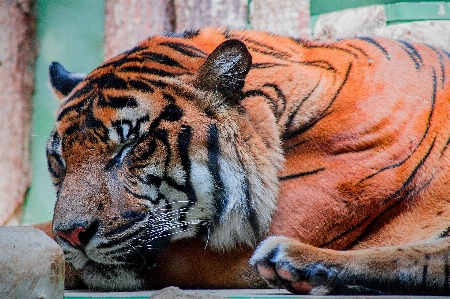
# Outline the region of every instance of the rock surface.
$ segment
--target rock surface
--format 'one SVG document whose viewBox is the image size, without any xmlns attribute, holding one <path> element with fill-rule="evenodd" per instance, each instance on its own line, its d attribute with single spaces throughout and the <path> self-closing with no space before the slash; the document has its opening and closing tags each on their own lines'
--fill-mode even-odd
<svg viewBox="0 0 450 299">
<path fill-rule="evenodd" d="M 58 246 L 56 242 L 40 230 L 32 227 L 0 227 L 0 298 L 55 299 L 64 297 L 64 258 L 62 249 Z"/>
</svg>

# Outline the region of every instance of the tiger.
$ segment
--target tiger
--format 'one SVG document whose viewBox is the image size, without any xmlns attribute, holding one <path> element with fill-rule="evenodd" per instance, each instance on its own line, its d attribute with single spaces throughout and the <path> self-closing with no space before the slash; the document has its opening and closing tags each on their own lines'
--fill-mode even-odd
<svg viewBox="0 0 450 299">
<path fill-rule="evenodd" d="M 72 73 L 55 61 L 49 67 L 51 85 L 60 101 L 53 130 L 47 145 L 48 166 L 57 195 L 52 223 L 44 226 L 64 250 L 67 266 L 66 287 L 105 290 L 133 290 L 157 288 L 173 285 L 186 288 L 254 288 L 272 286 L 303 294 L 449 294 L 450 214 L 450 53 L 428 45 L 378 37 L 358 37 L 334 41 L 311 41 L 256 31 L 206 27 L 181 33 L 166 33 L 150 37 L 129 50 L 105 62 L 87 75 Z"/>
</svg>

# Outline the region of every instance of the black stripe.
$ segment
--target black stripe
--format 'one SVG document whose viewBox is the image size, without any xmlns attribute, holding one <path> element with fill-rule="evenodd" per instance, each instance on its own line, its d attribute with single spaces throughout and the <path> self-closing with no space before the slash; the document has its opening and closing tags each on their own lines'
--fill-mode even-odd
<svg viewBox="0 0 450 299">
<path fill-rule="evenodd" d="M 139 54 L 139 58 L 142 58 L 146 60 L 151 60 L 168 66 L 175 67 L 179 67 L 185 69 L 179 62 L 168 56 L 160 53 L 150 52 L 142 52 Z"/>
<path fill-rule="evenodd" d="M 150 142 L 150 143 L 146 148 L 144 153 L 139 156 L 137 160 L 139 161 L 143 161 L 148 159 L 155 153 L 156 149 L 156 144 L 157 146 L 155 139 L 152 139 Z"/>
<path fill-rule="evenodd" d="M 320 172 L 325 170 L 325 168 L 319 168 L 311 171 L 298 173 L 285 176 L 279 177 L 278 176 L 279 181 L 282 181 L 294 179 L 301 177 L 302 177 L 319 173 Z"/>
<path fill-rule="evenodd" d="M 133 54 L 135 54 L 141 51 L 146 49 L 146 47 L 138 46 L 136 46 L 132 48 L 128 50 L 127 50 L 122 54 L 127 54 L 125 55 L 129 56 Z M 137 55 L 139 55 L 138 53 Z"/>
<path fill-rule="evenodd" d="M 254 63 L 253 65 L 252 63 L 251 69 L 262 69 L 276 67 L 280 66 L 284 66 L 285 65 L 274 63 Z"/>
<path fill-rule="evenodd" d="M 128 50 L 106 62 L 97 68 L 97 70 L 103 69 L 107 68 L 111 66 L 113 67 L 117 67 L 122 65 L 134 59 L 133 57 L 129 58 L 131 57 L 129 56 L 139 57 L 140 53 L 139 52 L 144 50 L 147 48 L 139 46 L 136 46 Z M 133 55 L 136 54 L 136 56 Z"/>
<path fill-rule="evenodd" d="M 248 220 L 256 237 L 258 238 L 262 232 L 260 230 L 258 221 L 257 212 L 253 206 L 253 204 L 250 193 L 250 187 L 249 189 L 250 184 L 247 173 L 244 177 L 245 180 L 243 186 L 245 197 L 245 204 L 244 213 Z M 235 148 L 235 155 L 238 157 L 241 168 L 241 169 L 245 171 L 246 167 L 243 162 L 241 157 L 238 152 L 237 148 Z"/>
<path fill-rule="evenodd" d="M 251 52 L 261 53 L 262 54 L 271 56 L 278 59 L 287 60 L 291 57 L 291 54 L 287 52 L 283 52 L 270 46 L 269 44 L 265 44 L 261 43 L 258 41 L 252 40 L 247 38 L 246 40 L 245 38 L 246 44 L 246 45 Z"/>
<path fill-rule="evenodd" d="M 163 110 L 160 115 L 160 118 L 167 121 L 173 122 L 177 121 L 181 119 L 183 115 L 183 112 L 181 108 L 174 104 L 168 104 Z"/>
<path fill-rule="evenodd" d="M 108 130 L 102 121 L 101 121 L 94 116 L 94 112 L 93 101 L 90 101 L 87 108 L 86 109 L 84 115 L 85 115 L 85 119 L 83 123 L 83 126 L 89 129 L 92 129 L 93 134 L 87 134 L 90 141 L 94 142 L 98 141 L 94 138 L 97 137 L 101 142 L 106 143 L 109 139 L 109 134 Z M 100 98 L 102 98 L 102 95 L 100 95 Z"/>
<path fill-rule="evenodd" d="M 153 75 L 165 77 L 174 77 L 176 74 L 164 71 L 160 69 L 155 68 L 151 68 L 144 66 L 126 66 L 120 69 L 117 71 L 122 72 L 129 72 L 142 74 L 149 75 Z"/>
<path fill-rule="evenodd" d="M 445 238 L 450 237 L 450 227 L 448 227 L 438 235 L 438 238 Z"/>
<path fill-rule="evenodd" d="M 298 135 L 310 129 L 323 118 L 328 115 L 328 110 L 332 105 L 339 94 L 343 87 L 346 83 L 348 79 L 350 72 L 352 68 L 352 64 L 350 63 L 347 69 L 344 79 L 336 92 L 331 99 L 328 105 L 323 111 L 319 117 L 306 126 L 298 129 L 291 132 L 285 131 L 282 135 L 282 139 L 285 140 Z M 297 108 L 297 110 L 299 109 L 304 102 L 307 98 L 304 100 L 302 100 L 301 103 Z M 292 118 L 290 118 L 289 123 L 292 122 L 294 115 L 291 115 Z M 313 91 L 319 86 L 317 84 Z M 312 91 L 310 94 L 305 97 L 307 97 L 311 96 Z M 288 126 L 285 127 L 288 128 Z"/>
<path fill-rule="evenodd" d="M 129 88 L 126 80 L 117 76 L 116 74 L 112 73 L 107 73 L 98 78 L 93 79 L 88 83 L 91 85 L 98 85 L 100 88 L 105 89 L 109 88 L 114 89 L 125 90 Z"/>
<path fill-rule="evenodd" d="M 344 48 L 341 47 L 335 44 L 321 44 L 317 45 L 305 45 L 307 48 L 312 49 L 316 49 L 320 48 L 324 49 L 335 50 L 341 51 L 354 57 L 355 58 L 359 58 L 359 55 L 356 53 L 348 49 Z"/>
<path fill-rule="evenodd" d="M 448 138 L 445 145 L 444 146 L 440 153 L 440 156 L 441 158 L 444 153 L 448 148 L 450 144 L 450 137 L 448 137 Z"/>
<path fill-rule="evenodd" d="M 136 120 L 136 124 L 134 127 L 130 127 L 130 130 L 127 136 L 130 136 L 134 134 L 135 136 L 139 136 L 140 135 L 141 127 L 142 124 L 150 121 L 150 119 L 149 115 L 144 115 L 146 116 L 141 117 Z M 144 136 L 141 137 L 141 138 L 142 139 Z"/>
<path fill-rule="evenodd" d="M 57 117 L 57 121 L 60 121 L 66 116 L 72 112 L 74 112 L 79 115 L 84 108 L 86 103 L 85 101 L 82 101 L 78 103 L 77 104 L 66 107 L 61 111 Z"/>
<path fill-rule="evenodd" d="M 352 44 L 346 44 L 351 48 L 357 50 L 359 52 L 363 55 L 367 57 L 369 57 L 369 56 L 366 51 L 365 51 L 359 47 Z"/>
<path fill-rule="evenodd" d="M 134 212 L 126 213 L 126 212 L 121 214 L 122 218 L 127 219 L 131 219 L 130 221 L 126 223 L 122 223 L 120 226 L 115 229 L 105 233 L 103 237 L 110 237 L 116 235 L 120 235 L 128 230 L 137 224 L 137 222 L 144 220 L 147 216 L 145 213 L 138 213 Z M 124 218 L 124 214 L 126 215 Z M 126 214 L 131 214 L 129 215 Z"/>
<path fill-rule="evenodd" d="M 445 294 L 450 294 L 450 269 L 449 264 L 448 253 L 446 252 L 444 252 L 444 291 Z"/>
<path fill-rule="evenodd" d="M 131 87 L 145 93 L 153 93 L 154 91 L 154 90 L 148 83 L 143 80 L 131 80 L 127 82 L 130 86 Z"/>
<path fill-rule="evenodd" d="M 214 217 L 215 222 L 219 223 L 226 207 L 228 204 L 228 200 L 222 179 L 220 174 L 219 157 L 220 153 L 219 142 L 219 132 L 217 127 L 214 123 L 209 126 L 208 135 L 207 145 L 208 153 L 208 169 L 212 176 L 214 189 L 213 196 L 214 201 L 213 206 L 215 210 Z"/>
<path fill-rule="evenodd" d="M 160 187 L 163 181 L 163 178 L 150 174 L 146 174 L 145 178 L 141 179 L 139 176 L 139 181 L 140 181 L 145 184 L 149 184 L 153 185 L 158 188 Z"/>
<path fill-rule="evenodd" d="M 72 124 L 64 131 L 62 135 L 63 139 L 66 137 L 70 136 L 74 133 L 76 132 L 80 132 L 80 128 L 79 124 Z M 64 141 L 62 143 L 63 147 L 63 151 L 68 144 Z"/>
<path fill-rule="evenodd" d="M 117 109 L 130 108 L 134 108 L 138 107 L 138 105 L 137 101 L 134 97 L 130 96 L 108 96 L 105 98 L 104 96 L 100 96 L 98 102 L 98 106 L 103 108 L 104 107 L 109 107 Z"/>
<path fill-rule="evenodd" d="M 446 77 L 445 76 L 445 65 L 444 58 L 442 54 L 442 53 L 432 46 L 428 45 L 425 45 L 435 52 L 438 56 L 439 64 L 440 64 L 441 74 L 441 86 L 444 87 Z"/>
<path fill-rule="evenodd" d="M 425 294 L 425 290 L 427 289 L 427 285 L 428 267 L 428 262 L 430 258 L 431 257 L 427 254 L 426 253 L 424 257 L 425 261 L 424 260 L 425 264 L 423 267 L 422 273 L 421 288 L 421 292 L 422 290 Z"/>
<path fill-rule="evenodd" d="M 289 112 L 288 119 L 285 125 L 286 131 L 283 133 L 282 138 L 285 139 L 289 138 L 290 134 L 289 135 L 288 131 L 292 124 L 300 109 L 303 105 L 311 96 L 316 90 L 318 87 L 320 83 L 318 83 L 312 90 L 301 99 L 297 102 L 293 109 Z"/>
<path fill-rule="evenodd" d="M 335 43 L 336 44 L 331 43 L 327 44 L 317 43 L 307 43 L 303 42 L 299 44 L 308 49 L 324 49 L 341 51 L 354 57 L 355 58 L 359 58 L 359 55 L 352 51 L 348 49 L 342 47 Z"/>
<path fill-rule="evenodd" d="M 161 45 L 166 46 L 185 55 L 189 57 L 198 58 L 204 58 L 208 56 L 207 53 L 206 53 L 199 49 L 195 47 L 177 42 L 163 42 L 158 45 Z"/>
<path fill-rule="evenodd" d="M 321 68 L 327 70 L 334 71 L 335 73 L 336 69 L 327 61 L 321 60 L 316 60 L 312 61 L 304 62 L 302 63 L 307 66 L 311 66 Z M 338 49 L 340 49 L 339 47 Z"/>
<path fill-rule="evenodd" d="M 149 196 L 138 194 L 134 192 L 126 186 L 124 184 L 124 187 L 125 191 L 131 194 L 132 196 L 137 198 L 140 199 L 149 201 L 155 204 L 159 203 L 157 202 L 156 202 L 149 197 Z"/>
<path fill-rule="evenodd" d="M 393 199 L 403 199 L 407 197 L 403 196 L 402 195 L 402 194 L 406 189 L 408 185 L 412 182 L 413 178 L 417 172 L 421 167 L 430 154 L 432 149 L 434 146 L 435 138 L 426 154 L 415 168 L 412 173 L 408 178 L 397 191 L 382 202 L 382 204 L 386 204 L 387 203 L 392 202 Z M 393 207 L 397 205 L 402 202 L 401 200 L 397 200 L 388 207 L 378 215 L 371 220 L 371 223 L 377 223 L 378 219 L 380 219 L 387 213 L 393 210 Z M 350 248 L 359 242 L 359 238 L 358 238 L 353 241 L 354 242 L 347 247 Z M 426 183 L 429 184 L 430 182 Z M 363 235 L 359 236 L 362 237 Z"/>
<path fill-rule="evenodd" d="M 164 99 L 171 103 L 175 103 L 176 102 L 175 98 L 171 95 L 167 93 L 163 92 L 163 94 L 162 94 Z"/>
<path fill-rule="evenodd" d="M 374 45 L 380 50 L 381 50 L 388 60 L 390 60 L 390 56 L 386 49 L 382 46 L 377 41 L 372 38 L 368 37 L 356 37 L 359 39 L 365 41 Z"/>
<path fill-rule="evenodd" d="M 426 129 L 421 139 L 418 143 L 416 147 L 404 160 L 400 161 L 397 163 L 384 167 L 378 171 L 362 179 L 360 182 L 362 182 L 369 179 L 386 170 L 392 169 L 398 167 L 406 162 L 417 150 L 423 142 L 427 135 L 430 127 L 431 123 L 432 116 L 434 112 L 436 98 L 437 88 L 437 80 L 435 71 L 433 69 L 433 89 L 431 101 L 431 107 L 426 126 Z"/>
<path fill-rule="evenodd" d="M 279 118 L 285 110 L 286 106 L 286 97 L 281 89 L 278 85 L 269 83 L 266 83 L 262 86 L 265 87 L 269 87 L 275 90 L 276 93 L 278 98 L 277 101 L 273 101 L 273 105 L 275 106 L 275 111 L 274 116 L 275 114 L 276 119 L 280 119 Z"/>
<path fill-rule="evenodd" d="M 192 137 L 192 127 L 184 125 L 178 134 L 177 139 L 177 149 L 180 157 L 181 163 L 186 174 L 186 181 L 183 192 L 187 195 L 188 199 L 188 203 L 187 208 L 189 208 L 197 202 L 197 197 L 192 183 L 191 174 L 191 161 L 189 151 L 191 141 Z M 180 217 L 180 221 L 184 221 L 187 215 L 183 214 Z"/>
<path fill-rule="evenodd" d="M 163 169 L 167 170 L 170 162 L 170 158 L 172 155 L 172 150 L 170 146 L 169 139 L 169 135 L 167 130 L 165 129 L 159 128 L 154 130 L 153 131 L 152 136 L 156 139 L 160 140 L 164 146 L 167 152 L 166 155 Z M 165 176 L 166 177 L 168 177 L 166 171 Z"/>
<path fill-rule="evenodd" d="M 114 238 L 109 238 L 106 243 L 100 243 L 95 247 L 101 249 L 106 248 L 112 248 L 115 246 L 120 245 L 127 244 L 130 246 L 136 246 L 130 242 L 139 242 L 139 239 L 134 238 L 134 236 L 141 236 L 149 229 L 147 226 L 143 225 L 143 226 L 138 228 L 137 230 L 133 230 L 132 234 L 116 234 L 115 237 L 113 233 L 107 233 L 109 236 Z M 131 225 L 131 226 L 126 228 L 128 229 L 133 227 L 133 225 Z M 128 223 L 133 224 L 133 222 Z M 120 249 L 118 250 L 122 250 L 124 249 Z"/>
<path fill-rule="evenodd" d="M 423 165 L 431 153 L 432 149 L 434 148 L 435 142 L 435 138 L 434 138 L 426 154 L 425 155 L 419 162 L 414 169 L 411 174 L 408 178 L 398 190 L 392 195 L 383 201 L 383 205 L 391 201 L 399 196 L 406 188 L 412 181 L 416 174 Z"/>
<path fill-rule="evenodd" d="M 47 166 L 49 171 L 53 177 L 57 179 L 61 178 L 62 171 L 64 171 L 64 164 L 61 159 L 60 155 L 52 153 L 47 153 Z M 58 165 L 59 169 L 58 171 L 53 168 L 51 161 L 52 158 Z"/>
<path fill-rule="evenodd" d="M 155 152 L 157 147 L 156 140 L 152 139 L 148 145 L 149 146 L 144 147 L 145 151 L 141 153 L 140 151 L 139 155 L 133 155 L 136 149 L 139 145 L 140 144 L 136 144 L 131 151 L 130 156 L 131 154 L 136 158 L 131 162 L 137 163 L 145 161 L 149 159 Z M 145 167 L 149 164 L 148 163 L 144 165 L 134 165 L 129 167 L 130 170 L 140 169 Z"/>
<path fill-rule="evenodd" d="M 143 220 L 146 218 L 147 214 L 142 212 L 134 211 L 126 211 L 121 213 L 121 217 L 124 219 L 131 219 L 136 222 L 138 222 Z"/>
<path fill-rule="evenodd" d="M 450 58 L 450 52 L 449 52 L 445 50 L 443 50 L 444 54 L 449 58 Z"/>
<path fill-rule="evenodd" d="M 72 94 L 70 98 L 66 103 L 66 105 L 72 101 L 84 96 L 88 94 L 92 91 L 92 87 L 89 83 L 87 84 L 86 84 L 82 87 L 78 89 Z"/>
<path fill-rule="evenodd" d="M 265 98 L 270 106 L 270 108 L 277 119 L 279 113 L 277 113 L 277 101 L 264 92 L 260 90 L 249 90 L 244 93 L 243 98 L 257 97 L 261 97 Z"/>
<path fill-rule="evenodd" d="M 168 84 L 159 80 L 151 80 L 146 78 L 142 78 L 141 76 L 140 80 L 142 80 L 156 87 L 163 89 L 167 87 L 168 85 Z"/>
<path fill-rule="evenodd" d="M 369 218 L 368 216 L 365 216 L 358 224 L 336 236 L 328 241 L 318 246 L 318 247 L 322 248 L 327 247 L 331 244 L 340 239 L 355 231 L 355 230 L 359 229 L 364 226 Z M 346 248 L 344 249 L 352 248 L 350 247 L 356 243 L 356 242 L 357 241 L 353 241 L 353 243 Z"/>
<path fill-rule="evenodd" d="M 420 55 L 416 49 L 409 43 L 405 41 L 401 40 L 398 41 L 403 44 L 402 49 L 404 49 L 412 60 L 413 60 L 416 69 L 420 69 L 420 65 L 422 64 L 422 59 Z"/>
</svg>

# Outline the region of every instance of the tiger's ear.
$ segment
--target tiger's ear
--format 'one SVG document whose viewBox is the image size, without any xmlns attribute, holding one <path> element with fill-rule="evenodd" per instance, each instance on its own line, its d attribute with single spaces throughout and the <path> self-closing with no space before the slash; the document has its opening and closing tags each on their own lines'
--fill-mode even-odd
<svg viewBox="0 0 450 299">
<path fill-rule="evenodd" d="M 199 69 L 197 73 L 196 82 L 197 86 L 201 89 L 221 94 L 225 100 L 230 101 L 230 103 L 234 103 L 239 100 L 242 88 L 244 87 L 245 82 L 245 78 L 251 68 L 252 62 L 252 58 L 244 43 L 240 41 L 231 39 L 224 42 L 217 47 L 208 57 L 204 64 Z"/>
<path fill-rule="evenodd" d="M 50 82 L 53 89 L 58 98 L 61 99 L 66 96 L 85 78 L 85 74 L 73 74 L 67 71 L 60 63 L 56 62 L 52 62 L 49 67 L 49 72 Z"/>
</svg>

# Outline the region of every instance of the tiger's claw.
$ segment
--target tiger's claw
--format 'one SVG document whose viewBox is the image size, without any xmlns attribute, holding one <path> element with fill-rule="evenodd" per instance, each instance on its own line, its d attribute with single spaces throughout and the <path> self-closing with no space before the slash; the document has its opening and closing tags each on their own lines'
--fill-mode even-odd
<svg viewBox="0 0 450 299">
<path fill-rule="evenodd" d="M 288 252 L 290 246 L 292 246 L 294 241 L 285 237 L 270 237 L 261 243 L 258 247 L 250 260 L 250 263 L 267 282 L 271 286 L 277 288 L 284 288 L 291 292 L 296 293 L 307 294 L 314 293 L 313 290 L 315 288 L 302 273 L 303 271 L 296 266 L 290 259 Z"/>
</svg>

